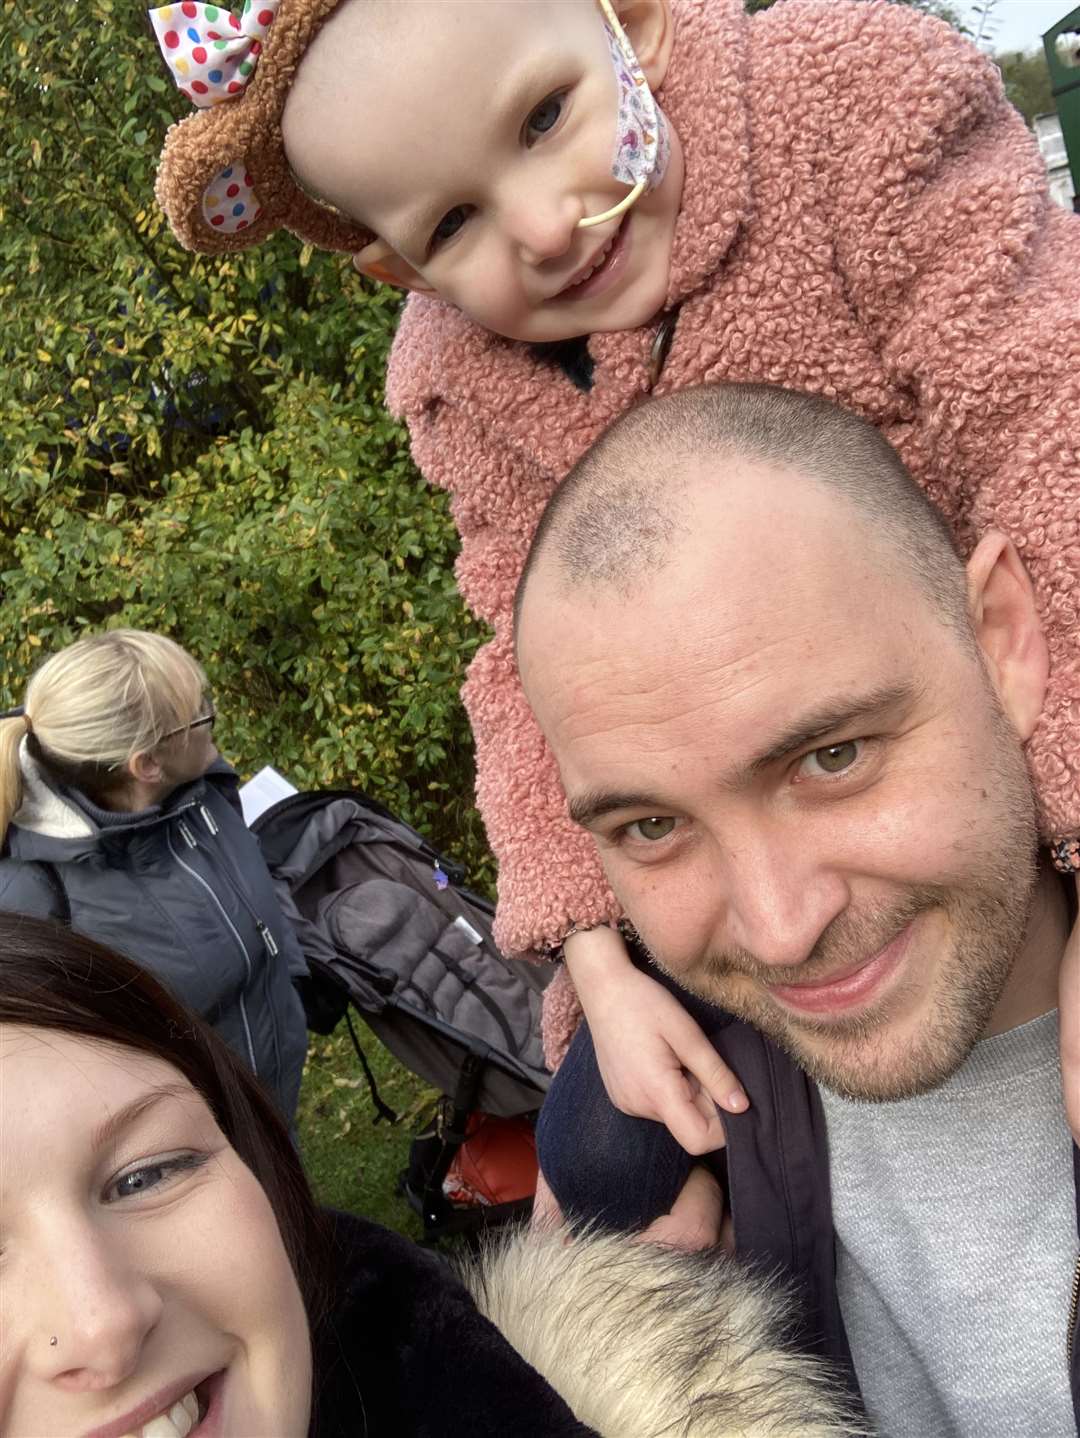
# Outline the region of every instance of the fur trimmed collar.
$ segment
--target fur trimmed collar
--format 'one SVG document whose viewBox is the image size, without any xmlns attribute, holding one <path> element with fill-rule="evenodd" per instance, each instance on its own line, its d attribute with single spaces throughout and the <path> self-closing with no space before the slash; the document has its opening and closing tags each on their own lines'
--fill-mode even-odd
<svg viewBox="0 0 1080 1438">
<path fill-rule="evenodd" d="M 865 1438 L 870 1428 L 837 1378 L 821 1360 L 797 1351 L 789 1334 L 795 1299 L 785 1285 L 714 1250 L 692 1253 L 640 1242 L 626 1234 L 585 1233 L 568 1242 L 563 1229 L 544 1233 L 520 1232 L 494 1239 L 478 1258 L 465 1261 L 464 1278 L 480 1309 L 565 1400 L 579 1419 L 602 1434 L 647 1438 L 667 1432 L 685 1438 L 761 1438 L 764 1434 L 820 1438 Z"/>
</svg>

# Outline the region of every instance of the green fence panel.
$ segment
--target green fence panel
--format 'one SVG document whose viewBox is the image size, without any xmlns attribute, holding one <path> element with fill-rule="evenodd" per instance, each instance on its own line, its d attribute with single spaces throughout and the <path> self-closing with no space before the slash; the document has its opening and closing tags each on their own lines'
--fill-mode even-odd
<svg viewBox="0 0 1080 1438">
<path fill-rule="evenodd" d="M 1057 111 L 1060 119 L 1066 151 L 1073 180 L 1074 206 L 1080 212 L 1080 6 L 1064 16 L 1044 34 L 1043 40 Z"/>
</svg>

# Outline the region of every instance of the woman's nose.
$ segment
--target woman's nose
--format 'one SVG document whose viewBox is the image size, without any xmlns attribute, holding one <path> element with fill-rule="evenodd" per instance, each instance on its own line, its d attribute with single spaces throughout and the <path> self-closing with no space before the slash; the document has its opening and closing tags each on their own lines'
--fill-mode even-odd
<svg viewBox="0 0 1080 1438">
<path fill-rule="evenodd" d="M 36 1320 L 28 1339 L 34 1352 L 27 1356 L 42 1376 L 70 1391 L 93 1391 L 113 1386 L 130 1377 L 137 1367 L 143 1346 L 160 1319 L 164 1303 L 153 1281 L 117 1241 L 94 1230 L 80 1235 L 73 1249 L 71 1238 L 35 1272 Z"/>
</svg>

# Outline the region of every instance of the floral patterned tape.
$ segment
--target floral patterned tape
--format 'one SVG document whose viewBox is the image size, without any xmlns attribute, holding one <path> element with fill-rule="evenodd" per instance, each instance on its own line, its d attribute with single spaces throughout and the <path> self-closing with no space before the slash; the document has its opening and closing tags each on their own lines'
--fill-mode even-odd
<svg viewBox="0 0 1080 1438">
<path fill-rule="evenodd" d="M 618 115 L 612 173 L 617 180 L 630 186 L 643 182 L 648 189 L 655 188 L 664 178 L 670 153 L 670 143 L 665 120 L 655 101 L 635 53 L 608 0 L 599 0 L 606 22 L 607 36 L 615 70 L 618 93 Z"/>
<path fill-rule="evenodd" d="M 240 18 L 224 7 L 185 0 L 180 4 L 161 6 L 148 12 L 155 35 L 181 93 L 197 107 L 208 108 L 243 94 L 257 62 L 265 36 L 276 15 L 281 0 L 245 0 Z M 204 192 L 202 208 L 207 225 L 218 232 L 236 233 L 246 228 L 262 214 L 242 158 L 225 167 Z"/>
</svg>

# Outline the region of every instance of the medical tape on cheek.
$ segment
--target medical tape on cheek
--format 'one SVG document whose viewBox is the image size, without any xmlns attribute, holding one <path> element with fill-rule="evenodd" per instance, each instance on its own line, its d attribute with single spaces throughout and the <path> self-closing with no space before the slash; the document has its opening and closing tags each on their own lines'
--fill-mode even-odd
<svg viewBox="0 0 1080 1438">
<path fill-rule="evenodd" d="M 600 0 L 604 16 L 606 33 L 615 74 L 618 97 L 618 110 L 612 172 L 614 178 L 631 187 L 642 182 L 647 190 L 662 183 L 670 155 L 670 142 L 665 119 L 656 103 L 632 46 L 607 0 Z"/>
</svg>

